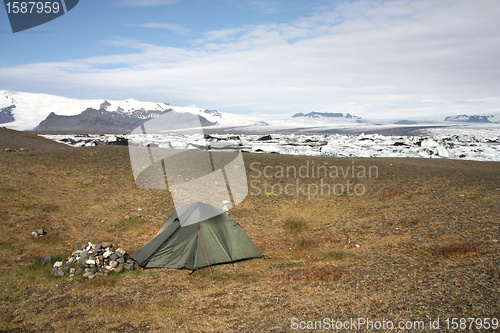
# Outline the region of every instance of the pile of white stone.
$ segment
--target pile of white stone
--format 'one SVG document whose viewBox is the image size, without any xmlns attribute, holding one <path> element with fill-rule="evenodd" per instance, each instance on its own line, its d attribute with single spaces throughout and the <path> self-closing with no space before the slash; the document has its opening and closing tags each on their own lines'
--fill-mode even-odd
<svg viewBox="0 0 500 333">
<path fill-rule="evenodd" d="M 126 270 L 130 270 L 134 269 L 134 262 L 127 258 L 126 251 L 120 247 L 115 248 L 112 242 L 105 242 L 94 244 L 89 242 L 81 246 L 77 246 L 75 250 L 70 257 L 62 261 L 57 261 L 54 263 L 50 273 L 57 277 L 61 277 L 67 274 L 71 277 L 82 274 L 84 278 L 92 279 L 98 277 L 100 277 L 114 273 L 120 273 Z M 41 257 L 41 263 L 52 261 L 45 257 Z"/>
<path fill-rule="evenodd" d="M 28 150 L 24 148 L 6 148 L 4 149 L 3 150 L 3 151 L 8 152 L 23 152 Z"/>
</svg>

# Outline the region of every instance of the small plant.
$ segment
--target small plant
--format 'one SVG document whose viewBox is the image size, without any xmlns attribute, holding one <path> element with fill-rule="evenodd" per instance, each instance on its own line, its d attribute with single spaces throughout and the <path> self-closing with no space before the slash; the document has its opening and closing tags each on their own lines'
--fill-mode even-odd
<svg viewBox="0 0 500 333">
<path fill-rule="evenodd" d="M 59 206 L 54 204 L 44 204 L 40 206 L 40 207 L 43 212 L 54 212 L 59 210 Z"/>
<path fill-rule="evenodd" d="M 288 218 L 285 222 L 285 229 L 286 229 L 297 232 L 301 232 L 307 230 L 308 228 L 307 224 L 303 218 L 293 217 L 295 218 Z"/>
<path fill-rule="evenodd" d="M 485 195 L 483 194 L 477 194 L 479 195 L 470 196 L 466 198 L 473 200 L 477 200 L 485 197 Z"/>
<path fill-rule="evenodd" d="M 11 242 L 0 242 L 0 250 L 10 250 L 14 248 L 14 247 Z"/>
<path fill-rule="evenodd" d="M 44 264 L 41 263 L 39 259 L 36 260 L 31 263 L 23 268 L 28 275 L 34 276 L 38 276 L 42 275 L 49 276 L 48 272 L 49 272 L 51 266 L 57 261 L 59 261 L 64 262 L 66 257 L 63 255 L 54 255 L 56 256 L 52 256 L 52 260 L 51 261 Z"/>
<path fill-rule="evenodd" d="M 424 223 L 424 220 L 421 219 L 417 217 L 412 217 L 414 218 L 404 218 L 399 221 L 399 223 L 403 226 L 413 226 Z"/>
<path fill-rule="evenodd" d="M 343 260 L 347 258 L 354 257 L 356 256 L 356 254 L 344 251 L 336 250 L 335 251 L 331 251 L 325 254 L 326 259 L 327 258 L 330 258 L 336 260 Z"/>
<path fill-rule="evenodd" d="M 441 246 L 437 246 L 436 248 L 431 250 L 432 255 L 447 257 L 459 256 L 463 256 L 475 253 L 480 253 L 484 251 L 480 248 L 480 244 L 476 242 L 467 240 L 461 241 L 455 241 Z"/>
<path fill-rule="evenodd" d="M 5 187 L 1 187 L 3 188 L 0 188 L 0 195 L 4 196 L 8 196 L 14 193 L 15 191 L 16 190 L 9 188 Z"/>
<path fill-rule="evenodd" d="M 296 247 L 301 248 L 308 248 L 313 247 L 317 245 L 317 238 L 302 238 L 298 240 Z"/>
<path fill-rule="evenodd" d="M 342 267 L 328 266 L 324 266 L 322 267 L 311 267 L 291 270 L 285 274 L 286 278 L 287 278 L 291 281 L 297 280 L 316 281 L 329 281 L 338 280 L 345 275 L 344 269 Z"/>
<path fill-rule="evenodd" d="M 391 199 L 400 196 L 407 195 L 408 193 L 408 191 L 400 188 L 391 188 L 387 190 L 384 195 L 386 198 Z"/>
<path fill-rule="evenodd" d="M 341 278 L 344 274 L 344 273 L 343 269 L 337 267 L 325 266 L 327 267 L 322 267 L 315 269 L 307 270 L 306 275 L 309 279 L 322 280 L 337 280 Z"/>
<path fill-rule="evenodd" d="M 306 264 L 303 262 L 293 261 L 290 261 L 282 263 L 274 264 L 273 264 L 268 267 L 271 269 L 285 269 L 293 267 L 305 267 Z"/>
<path fill-rule="evenodd" d="M 119 274 L 114 273 L 116 274 L 111 274 L 106 276 L 106 278 L 101 278 L 89 280 L 85 281 L 85 282 L 89 284 L 94 288 L 98 286 L 103 287 L 110 287 L 115 286 L 121 277 L 123 275 Z"/>
<path fill-rule="evenodd" d="M 117 228 L 123 232 L 125 232 L 131 230 L 145 222 L 145 220 L 139 217 L 133 217 L 129 219 L 122 219 L 117 222 Z"/>
</svg>

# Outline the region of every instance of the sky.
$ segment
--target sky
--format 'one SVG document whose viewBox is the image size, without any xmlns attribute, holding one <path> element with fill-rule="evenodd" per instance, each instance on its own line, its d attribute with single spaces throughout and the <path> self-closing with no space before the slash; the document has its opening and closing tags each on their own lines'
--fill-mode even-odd
<svg viewBox="0 0 500 333">
<path fill-rule="evenodd" d="M 343 1 L 329 0 L 81 0 L 73 10 L 50 22 L 22 32 L 12 33 L 4 7 L 0 9 L 0 89 L 5 90 L 53 94 L 69 97 L 91 99 L 122 99 L 131 98 L 183 106 L 190 105 L 227 112 L 251 114 L 290 114 L 313 111 L 349 113 L 367 118 L 420 118 L 459 114 L 487 114 L 500 112 L 500 0 Z"/>
</svg>

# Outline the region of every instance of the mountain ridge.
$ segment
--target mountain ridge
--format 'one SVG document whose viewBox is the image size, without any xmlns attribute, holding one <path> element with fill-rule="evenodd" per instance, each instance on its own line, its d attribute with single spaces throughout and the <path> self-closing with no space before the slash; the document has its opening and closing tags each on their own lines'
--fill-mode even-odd
<svg viewBox="0 0 500 333">
<path fill-rule="evenodd" d="M 121 133 L 125 128 L 129 129 L 132 123 L 141 123 L 137 120 L 132 121 L 131 117 L 144 121 L 160 115 L 166 111 L 173 111 L 201 116 L 207 120 L 206 126 L 214 126 L 213 130 L 228 130 L 237 131 L 241 130 L 250 132 L 295 131 L 301 132 L 310 128 L 317 130 L 337 129 L 341 126 L 352 126 L 362 122 L 364 126 L 415 126 L 426 124 L 452 126 L 456 124 L 465 124 L 481 126 L 500 123 L 500 112 L 492 115 L 450 115 L 446 117 L 436 115 L 434 119 L 418 119 L 411 115 L 414 121 L 398 121 L 382 118 L 378 120 L 371 118 L 367 120 L 349 113 L 319 111 L 301 112 L 293 114 L 238 114 L 206 108 L 199 108 L 194 105 L 186 106 L 171 106 L 169 102 L 154 102 L 140 101 L 130 98 L 123 100 L 101 99 L 79 99 L 40 93 L 17 92 L 4 90 L 0 90 L 0 125 L 19 130 L 32 130 L 37 127 L 42 128 L 48 128 L 49 124 L 58 122 L 65 123 L 67 128 L 80 128 L 83 132 L 92 130 L 83 125 L 79 127 L 74 124 L 70 125 L 77 118 L 59 118 L 55 116 L 76 116 L 88 109 L 100 110 L 111 114 L 98 115 L 93 113 L 92 118 L 98 117 L 109 125 L 111 115 Z M 105 128 L 107 132 L 114 127 L 95 123 L 93 128 Z M 89 118 L 87 124 L 93 124 Z M 51 113 L 54 114 L 46 121 Z M 56 128 L 54 124 L 49 128 Z M 80 122 L 85 123 L 81 118 Z"/>
<path fill-rule="evenodd" d="M 475 123 L 491 123 L 493 122 L 489 119 L 496 117 L 493 115 L 473 115 L 469 116 L 465 114 L 461 114 L 461 115 L 452 116 L 448 116 L 443 120 L 448 122 Z"/>
<path fill-rule="evenodd" d="M 308 113 L 301 113 L 303 112 L 296 113 L 291 117 L 294 118 L 298 118 L 302 117 L 307 118 L 341 118 L 351 120 L 353 119 L 357 121 L 362 121 L 362 118 L 357 116 L 352 115 L 348 112 L 345 116 L 343 113 L 338 112 L 332 113 L 334 112 L 320 112 L 312 111 Z"/>
<path fill-rule="evenodd" d="M 182 122 L 195 117 L 199 117 L 201 126 L 211 126 L 215 124 L 202 116 L 176 112 L 171 109 L 162 112 L 158 111 L 138 110 L 130 113 L 126 113 L 121 111 L 107 111 L 104 109 L 98 109 L 88 108 L 79 114 L 67 116 L 65 115 L 58 115 L 52 111 L 33 131 L 86 131 L 117 132 L 130 132 L 148 120 L 166 113 L 171 113 L 170 119 L 174 119 L 177 121 Z"/>
</svg>

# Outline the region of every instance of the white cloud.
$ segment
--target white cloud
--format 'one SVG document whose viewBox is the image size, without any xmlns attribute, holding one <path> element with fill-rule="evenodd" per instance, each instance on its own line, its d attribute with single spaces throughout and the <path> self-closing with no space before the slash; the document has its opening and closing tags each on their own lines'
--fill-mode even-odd
<svg viewBox="0 0 500 333">
<path fill-rule="evenodd" d="M 200 44 L 205 43 L 209 41 L 215 41 L 224 42 L 233 41 L 239 36 L 243 33 L 252 29 L 248 25 L 246 28 L 242 27 L 236 28 L 232 28 L 216 30 L 210 31 L 203 33 L 203 38 L 195 42 Z"/>
<path fill-rule="evenodd" d="M 262 11 L 266 14 L 274 14 L 280 12 L 279 6 L 283 4 L 272 0 L 251 0 L 250 3 L 255 7 Z"/>
<path fill-rule="evenodd" d="M 102 56 L 57 63 L 42 63 L 2 68 L 1 84 L 9 83 L 12 89 L 37 91 L 35 86 L 75 97 L 132 98 L 163 101 L 167 99 L 178 104 L 195 104 L 226 111 L 247 112 L 298 112 L 319 111 L 348 112 L 364 116 L 384 115 L 398 117 L 463 113 L 491 113 L 500 109 L 500 27 L 497 22 L 500 15 L 500 3 L 496 1 L 462 1 L 405 1 L 344 3 L 289 24 L 259 24 L 207 32 L 193 42 L 191 50 L 147 44 L 136 40 L 116 39 L 110 42 L 131 48 L 135 53 L 109 56 Z"/>
<path fill-rule="evenodd" d="M 128 26 L 139 27 L 147 28 L 158 29 L 168 30 L 176 33 L 181 35 L 185 35 L 189 33 L 191 31 L 184 25 L 169 23 L 149 22 L 150 23 L 134 24 L 128 24 Z"/>
</svg>

